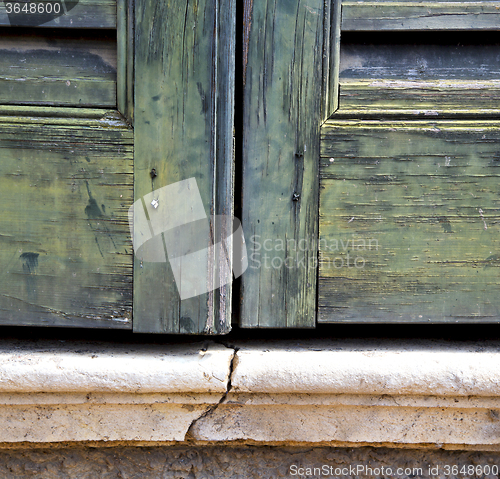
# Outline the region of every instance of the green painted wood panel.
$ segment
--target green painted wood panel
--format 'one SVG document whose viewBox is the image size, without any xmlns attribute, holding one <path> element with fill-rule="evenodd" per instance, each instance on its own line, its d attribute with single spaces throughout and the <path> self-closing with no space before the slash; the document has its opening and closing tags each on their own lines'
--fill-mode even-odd
<svg viewBox="0 0 500 479">
<path fill-rule="evenodd" d="M 498 322 L 500 317 L 500 199 L 499 195 L 500 135 L 500 121 L 437 121 L 379 121 L 365 120 L 330 120 L 322 127 L 321 156 L 319 317 L 319 322 Z"/>
<path fill-rule="evenodd" d="M 117 54 L 117 66 L 116 70 L 117 90 L 117 109 L 133 126 L 134 96 L 133 82 L 134 80 L 134 22 L 135 18 L 134 9 L 134 0 L 118 0 L 117 5 L 117 46 L 116 50 Z"/>
<path fill-rule="evenodd" d="M 340 61 L 341 14 L 341 0 L 334 0 L 325 2 L 324 41 L 323 76 L 323 101 L 322 122 L 327 119 L 338 109 L 339 101 L 339 83 Z"/>
<path fill-rule="evenodd" d="M 85 36 L 78 34 L 53 32 L 50 36 L 45 33 L 28 33 L 24 30 L 12 34 L 9 28 L 0 33 L 0 104 L 25 104 L 59 106 L 116 107 L 116 34 L 105 34 L 99 33 L 99 37 Z"/>
<path fill-rule="evenodd" d="M 499 40 L 482 34 L 474 43 L 464 45 L 464 35 L 460 34 L 441 39 L 450 43 L 433 43 L 427 39 L 424 43 L 417 45 L 409 43 L 412 39 L 403 36 L 403 43 L 395 44 L 402 39 L 395 36 L 384 36 L 381 42 L 377 42 L 377 36 L 365 37 L 366 43 L 343 43 L 341 48 L 340 79 L 340 110 L 347 115 L 377 110 L 413 114 L 428 114 L 459 113 L 471 115 L 498 114 L 500 95 L 500 71 L 497 60 L 500 56 L 500 44 L 476 44 L 480 41 Z"/>
<path fill-rule="evenodd" d="M 74 29 L 91 28 L 114 29 L 117 25 L 116 14 L 117 16 L 117 4 L 123 0 L 79 0 L 73 8 L 74 1 L 65 1 L 64 4 L 59 0 L 36 0 L 35 4 L 53 4 L 58 3 L 62 7 L 61 11 L 65 13 L 39 26 L 45 28 L 70 28 Z M 7 1 L 0 2 L 0 26 L 14 26 L 25 27 L 29 26 L 29 20 L 26 16 L 20 15 L 13 23 L 7 14 Z M 13 4 L 17 2 L 13 0 Z"/>
<path fill-rule="evenodd" d="M 0 112 L 0 201 L 2 205 L 2 219 L 0 226 L 0 324 L 131 329 L 132 297 L 132 250 L 127 215 L 133 196 L 133 133 L 117 112 L 103 110 L 1 107 Z"/>
<path fill-rule="evenodd" d="M 184 2 L 137 0 L 135 6 L 136 18 L 135 41 L 135 98 L 134 121 L 135 149 L 134 174 L 135 200 L 140 201 L 151 192 L 154 196 L 161 187 L 194 178 L 207 216 L 213 227 L 212 215 L 227 215 L 230 223 L 221 225 L 223 230 L 232 227 L 232 212 L 234 76 L 235 0 Z M 134 266 L 134 332 L 225 334 L 231 328 L 231 284 L 181 301 L 169 261 L 155 262 L 143 261 L 136 256 Z M 188 234 L 178 241 L 175 247 L 182 247 L 191 242 L 199 248 L 210 247 L 212 240 L 208 232 L 194 237 Z M 198 265 L 199 275 L 206 278 L 208 288 L 213 281 L 216 268 L 213 255 L 209 254 L 205 261 Z M 157 211 L 151 209 L 151 214 L 168 216 L 169 206 L 161 202 Z M 164 234 L 161 234 L 160 250 L 167 249 Z"/>
<path fill-rule="evenodd" d="M 249 256 L 249 267 L 241 279 L 241 326 L 246 327 L 315 327 L 316 303 L 317 252 L 315 246 L 317 234 L 319 133 L 322 111 L 323 22 L 325 17 L 323 0 L 292 0 L 285 2 L 274 2 L 266 0 L 245 0 L 246 31 L 244 41 L 244 102 L 242 168 L 242 220 Z"/>
<path fill-rule="evenodd" d="M 373 31 L 396 30 L 497 30 L 500 23 L 500 2 L 496 1 L 462 2 L 456 2 L 452 0 L 428 1 L 423 0 L 408 2 L 403 0 L 391 1 L 365 1 L 350 0 L 342 2 L 342 31 Z"/>
</svg>

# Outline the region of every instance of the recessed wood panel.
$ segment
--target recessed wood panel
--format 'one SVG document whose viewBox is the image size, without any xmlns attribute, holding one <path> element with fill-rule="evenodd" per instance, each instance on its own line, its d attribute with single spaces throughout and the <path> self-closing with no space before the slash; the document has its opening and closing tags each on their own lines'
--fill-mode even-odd
<svg viewBox="0 0 500 479">
<path fill-rule="evenodd" d="M 93 37 L 90 31 L 84 35 L 80 33 L 62 33 L 55 31 L 27 32 L 21 29 L 6 29 L 0 36 L 0 104 L 94 107 L 116 107 L 116 32 L 105 33 L 100 32 Z"/>
<path fill-rule="evenodd" d="M 469 40 L 477 40 L 467 45 L 461 35 L 447 35 L 439 44 L 428 38 L 420 44 L 410 43 L 414 36 L 385 35 L 366 35 L 364 43 L 349 43 L 349 39 L 354 39 L 354 34 L 346 37 L 341 47 L 340 76 L 340 112 L 353 115 L 378 111 L 431 115 L 446 113 L 481 114 L 499 114 L 500 88 L 500 43 L 486 43 L 494 39 L 490 35 L 468 36 Z M 434 35 L 434 40 L 441 40 Z"/>
<path fill-rule="evenodd" d="M 0 226 L 0 324 L 49 326 L 131 328 L 132 294 L 132 247 L 127 215 L 133 196 L 133 134 L 116 112 L 65 109 L 61 116 L 54 118 L 54 110 L 30 108 L 30 118 L 10 107 L 0 118 L 0 202 L 2 206 L 2 220 Z M 88 118 L 77 118 L 83 114 Z"/>
<path fill-rule="evenodd" d="M 500 122 L 496 121 L 334 121 L 330 120 L 323 126 L 321 148 L 320 240 L 319 322 L 496 322 L 500 320 L 500 222 Z"/>
</svg>

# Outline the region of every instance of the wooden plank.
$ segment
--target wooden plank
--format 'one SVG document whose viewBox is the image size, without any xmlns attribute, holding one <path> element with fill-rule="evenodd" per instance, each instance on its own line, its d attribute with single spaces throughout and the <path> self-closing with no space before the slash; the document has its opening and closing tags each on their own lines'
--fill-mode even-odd
<svg viewBox="0 0 500 479">
<path fill-rule="evenodd" d="M 216 150 L 215 155 L 215 210 L 217 214 L 215 228 L 223 238 L 227 238 L 233 230 L 234 211 L 235 169 L 234 147 L 235 143 L 235 121 L 236 55 L 236 2 L 233 0 L 220 2 L 216 11 L 217 37 L 216 41 L 217 49 L 217 61 L 216 108 L 214 120 Z M 230 283 L 218 289 L 220 296 L 214 298 L 214 320 L 212 324 L 210 318 L 206 318 L 208 329 L 217 332 L 226 333 L 230 331 L 233 319 L 232 314 L 233 290 L 232 284 Z M 234 263 L 235 276 L 242 259 L 240 251 L 242 238 L 235 235 L 235 244 L 231 239 L 225 242 L 227 253 Z M 233 271 L 228 272 L 232 279 Z"/>
<path fill-rule="evenodd" d="M 133 126 L 134 92 L 133 87 L 134 73 L 134 0 L 117 0 L 117 104 L 118 110 Z"/>
<path fill-rule="evenodd" d="M 264 0 L 245 0 L 245 6 L 248 29 L 244 45 L 245 71 L 242 163 L 243 167 L 242 219 L 249 255 L 249 267 L 241 279 L 241 326 L 246 327 L 311 327 L 315 326 L 317 254 L 315 244 L 317 235 L 319 131 L 322 107 L 322 69 L 324 2 L 320 0 L 296 0 L 285 2 L 275 2 Z"/>
<path fill-rule="evenodd" d="M 330 117 L 338 108 L 339 98 L 339 82 L 340 60 L 341 9 L 342 5 L 341 0 L 325 1 L 324 42 L 323 75 L 323 103 L 322 120 L 324 121 Z"/>
<path fill-rule="evenodd" d="M 135 200 L 140 201 L 149 194 L 156 195 L 160 188 L 194 178 L 206 216 L 213 227 L 212 215 L 231 215 L 233 163 L 232 156 L 234 89 L 235 0 L 205 0 L 185 3 L 177 2 L 138 0 L 136 4 L 135 57 L 135 178 Z M 217 268 L 212 253 L 197 265 L 200 277 L 206 280 L 207 293 L 181 300 L 170 263 L 164 257 L 162 262 L 146 262 L 135 256 L 134 273 L 134 331 L 143 332 L 210 334 L 229 332 L 230 326 L 230 284 L 211 290 Z M 192 243 L 193 251 L 211 246 L 212 240 L 208 231 L 199 235 L 186 234 L 174 246 L 180 248 Z M 161 233 L 158 254 L 170 253 L 165 234 Z M 155 214 L 169 216 L 168 205 L 162 202 Z"/>
<path fill-rule="evenodd" d="M 116 39 L 111 36 L 89 37 L 67 33 L 48 37 L 41 33 L 26 34 L 22 33 L 11 34 L 9 30 L 0 36 L 0 104 L 102 107 L 116 107 Z"/>
<path fill-rule="evenodd" d="M 445 80 L 423 81 L 405 81 L 389 80 L 379 81 L 361 80 L 359 81 L 347 81 L 340 86 L 340 101 L 342 113 L 370 111 L 403 111 L 411 114 L 442 115 L 449 111 L 476 115 L 497 112 L 500 98 L 500 80 L 482 81 L 463 81 Z"/>
<path fill-rule="evenodd" d="M 423 113 L 436 115 L 451 111 L 472 114 L 482 114 L 498 110 L 498 102 L 500 98 L 500 72 L 497 59 L 500 54 L 500 44 L 481 45 L 475 44 L 428 44 L 412 45 L 405 43 L 399 44 L 344 44 L 341 49 L 340 100 L 340 111 L 344 113 L 370 111 L 403 111 L 413 114 Z"/>
<path fill-rule="evenodd" d="M 499 274 L 500 240 L 500 200 L 498 196 L 500 121 L 375 121 L 374 120 L 328 121 L 322 129 L 321 162 L 319 322 L 498 322 L 500 318 Z"/>
<path fill-rule="evenodd" d="M 43 5 L 43 13 L 29 14 L 21 12 L 16 15 L 14 9 L 16 2 L 21 10 L 28 2 L 25 0 L 19 0 L 15 2 L 4 1 L 0 3 L 0 26 L 27 27 L 60 28 L 82 29 L 83 28 L 115 29 L 117 25 L 116 17 L 117 9 L 117 0 L 76 0 L 71 1 L 67 0 L 37 0 L 36 5 Z M 49 13 L 44 13 L 50 9 L 51 12 L 59 11 L 59 14 Z M 11 12 L 10 15 L 6 12 Z"/>
<path fill-rule="evenodd" d="M 72 108 L 66 107 L 62 108 L 39 106 L 23 106 L 1 105 L 0 110 L 1 116 L 9 118 L 8 122 L 14 124 L 38 124 L 59 125 L 75 127 L 80 127 L 99 128 L 104 122 L 111 128 L 114 124 L 118 127 L 123 127 L 123 116 L 115 110 L 108 110 L 97 108 Z"/>
<path fill-rule="evenodd" d="M 500 23 L 500 2 L 496 1 L 465 2 L 447 1 L 364 1 L 351 0 L 342 2 L 342 31 L 376 31 L 399 30 L 497 30 Z"/>
<path fill-rule="evenodd" d="M 6 115 L 0 109 L 0 200 L 2 204 L 2 220 L 0 224 L 0 324 L 130 329 L 132 306 L 132 248 L 127 218 L 128 209 L 132 202 L 133 133 L 116 112 L 94 111 L 88 120 L 58 116 L 58 111 L 67 116 L 67 111 L 51 108 L 51 114 L 38 117 L 34 111 L 30 116 L 15 116 L 15 108 L 10 107 Z"/>
</svg>

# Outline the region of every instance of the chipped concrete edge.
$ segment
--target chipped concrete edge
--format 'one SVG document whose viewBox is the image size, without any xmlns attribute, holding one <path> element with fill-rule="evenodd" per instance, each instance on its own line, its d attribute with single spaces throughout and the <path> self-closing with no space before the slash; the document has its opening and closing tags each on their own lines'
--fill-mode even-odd
<svg viewBox="0 0 500 479">
<path fill-rule="evenodd" d="M 0 344 L 0 448 L 20 444 L 179 444 L 286 444 L 413 447 L 482 450 L 497 450 L 500 446 L 500 345 L 495 343 L 468 344 L 397 342 L 302 341 L 298 342 L 258 342 L 227 345 L 210 342 L 172 347 L 138 347 L 77 345 L 61 350 L 53 345 L 40 343 L 33 349 Z"/>
</svg>

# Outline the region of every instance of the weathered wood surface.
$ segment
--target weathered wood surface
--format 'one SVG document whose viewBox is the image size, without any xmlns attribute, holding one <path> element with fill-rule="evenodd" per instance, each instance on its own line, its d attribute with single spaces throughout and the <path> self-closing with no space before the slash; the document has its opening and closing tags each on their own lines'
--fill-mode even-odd
<svg viewBox="0 0 500 479">
<path fill-rule="evenodd" d="M 233 134 L 235 7 L 234 0 L 203 0 L 199 2 L 177 2 L 138 0 L 135 6 L 136 17 L 135 50 L 135 109 L 134 113 L 135 157 L 134 167 L 135 197 L 137 201 L 165 186 L 195 177 L 207 217 L 226 214 L 231 224 L 233 161 L 232 154 Z M 168 333 L 224 333 L 229 331 L 231 322 L 231 285 L 181 301 L 169 261 L 157 262 L 146 262 L 135 257 L 134 272 L 134 331 Z M 214 258 L 210 255 L 198 265 L 200 277 L 206 277 L 207 285 L 213 282 L 217 267 L 213 264 Z M 197 238 L 189 236 L 179 240 L 179 248 L 191 242 L 209 247 L 213 240 L 208 233 Z M 155 214 L 168 214 L 168 206 L 161 203 Z"/>
<path fill-rule="evenodd" d="M 70 33 L 62 34 L 56 32 L 49 36 L 42 33 L 25 34 L 16 30 L 17 34 L 11 34 L 9 29 L 5 29 L 0 36 L 0 104 L 101 107 L 116 107 L 116 39 L 109 35 L 103 35 L 99 37 L 75 35 Z"/>
<path fill-rule="evenodd" d="M 134 91 L 133 87 L 134 77 L 134 22 L 135 18 L 134 7 L 134 0 L 117 0 L 117 31 L 116 35 L 117 41 L 116 49 L 117 53 L 117 73 L 116 77 L 117 83 L 117 107 L 119 112 L 133 125 L 134 98 Z"/>
<path fill-rule="evenodd" d="M 321 156 L 319 322 L 498 322 L 500 317 L 500 198 L 498 193 L 500 156 L 500 121 L 372 121 L 366 120 L 327 121 L 322 129 Z"/>
<path fill-rule="evenodd" d="M 340 78 L 340 110 L 345 114 L 373 111 L 397 111 L 412 114 L 437 114 L 452 112 L 473 115 L 498 112 L 500 96 L 500 71 L 498 60 L 500 53 L 500 45 L 456 44 L 459 42 L 447 45 L 439 44 L 390 44 L 386 43 L 368 44 L 343 44 L 341 49 Z"/>
<path fill-rule="evenodd" d="M 113 328 L 132 328 L 132 248 L 127 216 L 133 193 L 133 133 L 117 113 L 112 111 L 44 108 L 29 108 L 30 117 L 25 116 L 23 108 L 3 107 L 0 111 L 0 201 L 2 205 L 2 220 L 0 224 L 0 324 L 46 326 Z M 77 118 L 84 113 L 88 119 Z"/>
<path fill-rule="evenodd" d="M 324 27 L 323 78 L 323 101 L 322 122 L 327 119 L 338 109 L 339 95 L 340 48 L 341 20 L 341 0 L 326 1 L 324 14 L 325 16 Z"/>
<path fill-rule="evenodd" d="M 322 82 L 324 2 L 320 0 L 292 0 L 285 2 L 274 2 L 266 0 L 245 0 L 245 15 L 248 27 L 244 41 L 244 106 L 242 164 L 243 169 L 242 220 L 249 256 L 249 267 L 241 279 L 241 326 L 246 327 L 314 327 L 316 314 L 316 282 L 317 272 L 315 239 L 317 235 L 319 131 L 322 109 Z"/>
<path fill-rule="evenodd" d="M 342 2 L 342 31 L 373 31 L 396 30 L 497 30 L 500 23 L 500 1 L 458 2 L 452 0 L 430 1 L 421 0 L 413 1 L 365 1 L 350 0 Z"/>
<path fill-rule="evenodd" d="M 22 14 L 16 15 L 13 19 L 8 17 L 6 4 L 10 2 L 7 0 L 0 2 L 0 26 L 10 26 L 29 27 L 31 23 L 35 22 L 39 26 L 45 28 L 89 28 L 112 29 L 116 28 L 117 0 L 80 0 L 77 2 L 73 1 L 49 0 L 38 0 L 32 3 L 40 4 L 57 3 L 61 5 L 61 14 L 57 16 L 32 14 Z M 37 23 L 38 19 L 49 20 L 41 25 Z M 21 0 L 21 6 L 26 2 Z M 12 4 L 17 3 L 12 0 Z"/>
</svg>

